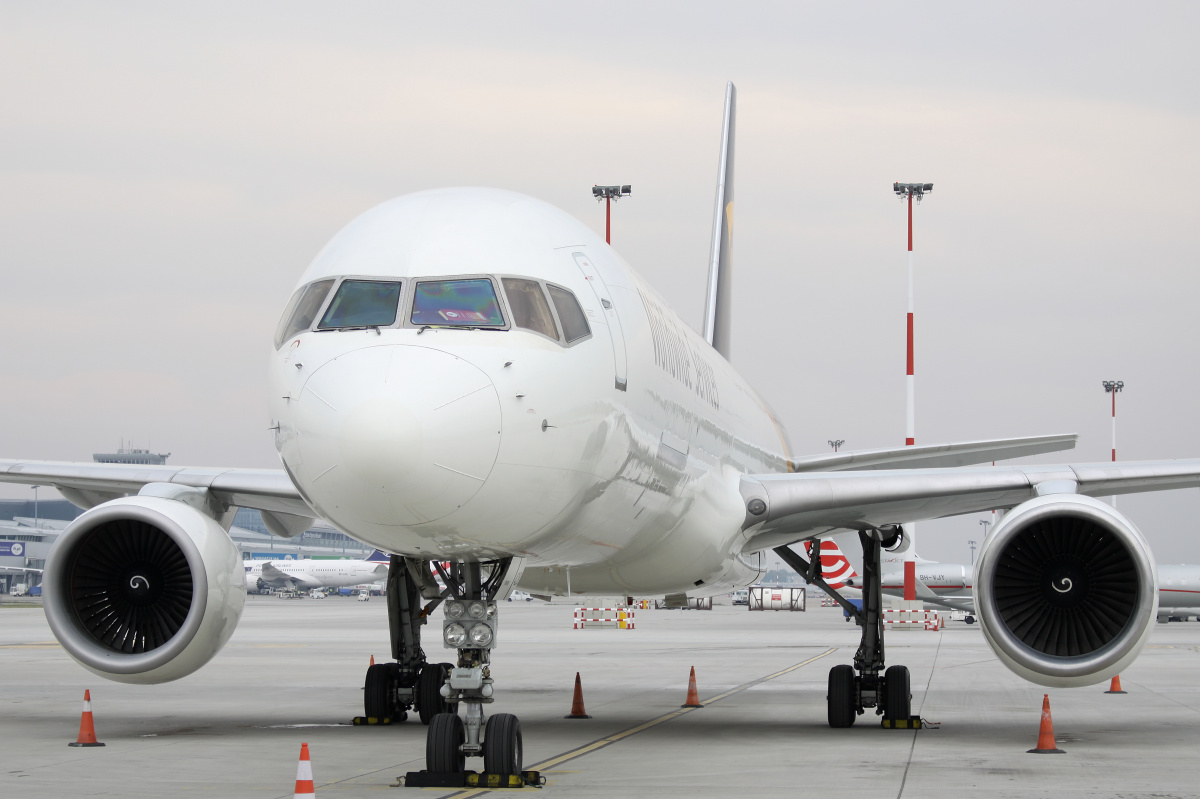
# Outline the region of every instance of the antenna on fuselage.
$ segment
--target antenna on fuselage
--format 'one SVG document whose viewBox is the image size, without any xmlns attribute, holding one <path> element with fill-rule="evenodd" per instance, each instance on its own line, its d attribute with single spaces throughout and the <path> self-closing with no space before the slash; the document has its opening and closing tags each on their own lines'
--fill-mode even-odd
<svg viewBox="0 0 1200 799">
<path fill-rule="evenodd" d="M 726 91 L 712 240 L 710 255 L 708 288 L 704 324 L 704 335 L 709 344 L 728 360 L 730 355 L 731 289 L 731 260 L 733 213 L 733 191 L 736 87 L 728 81 Z"/>
</svg>

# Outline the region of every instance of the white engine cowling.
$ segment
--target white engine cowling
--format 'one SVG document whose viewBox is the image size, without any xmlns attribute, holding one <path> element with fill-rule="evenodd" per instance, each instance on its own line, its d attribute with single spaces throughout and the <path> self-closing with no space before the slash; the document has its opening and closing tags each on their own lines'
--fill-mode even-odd
<svg viewBox="0 0 1200 799">
<path fill-rule="evenodd" d="M 239 552 L 223 528 L 213 518 L 178 500 L 149 496 L 124 497 L 100 505 L 79 516 L 58 538 L 47 557 L 43 583 L 44 609 L 52 631 L 68 653 L 83 666 L 108 679 L 127 683 L 152 684 L 183 678 L 209 661 L 227 642 L 239 620 L 245 601 L 245 574 Z"/>
<path fill-rule="evenodd" d="M 1074 687 L 1099 683 L 1122 671 L 1138 656 L 1152 629 L 1158 602 L 1156 570 L 1149 546 L 1134 524 L 1106 503 L 1080 494 L 1046 495 L 1023 503 L 1007 514 L 986 539 L 978 560 L 975 581 L 975 603 L 982 629 L 990 646 L 1009 669 L 1032 682 L 1051 687 Z"/>
</svg>

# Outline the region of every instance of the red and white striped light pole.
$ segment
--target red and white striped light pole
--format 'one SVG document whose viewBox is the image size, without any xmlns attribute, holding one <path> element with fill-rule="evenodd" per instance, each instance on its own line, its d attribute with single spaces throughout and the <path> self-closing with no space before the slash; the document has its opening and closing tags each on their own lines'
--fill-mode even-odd
<svg viewBox="0 0 1200 799">
<path fill-rule="evenodd" d="M 594 185 L 593 188 L 593 196 L 598 200 L 604 199 L 606 206 L 606 243 L 611 244 L 611 202 L 620 198 L 631 194 L 631 185 L 607 186 Z"/>
<path fill-rule="evenodd" d="M 1122 391 L 1124 387 L 1123 381 L 1107 381 L 1102 381 L 1106 393 L 1111 394 L 1112 400 L 1112 440 L 1111 459 L 1115 463 L 1117 459 L 1116 397 L 1118 393 Z M 1110 498 L 1112 506 L 1116 507 L 1116 497 L 1115 495 Z"/>
<path fill-rule="evenodd" d="M 908 261 L 906 399 L 906 446 L 915 445 L 915 381 L 914 358 L 914 268 L 913 245 L 913 210 L 914 198 L 919 205 L 925 194 L 932 193 L 933 183 L 900 183 L 893 183 L 894 194 L 907 201 L 908 223 Z M 904 568 L 904 600 L 916 601 L 915 582 L 915 523 L 904 526 L 909 539 L 909 546 L 905 553 Z"/>
</svg>

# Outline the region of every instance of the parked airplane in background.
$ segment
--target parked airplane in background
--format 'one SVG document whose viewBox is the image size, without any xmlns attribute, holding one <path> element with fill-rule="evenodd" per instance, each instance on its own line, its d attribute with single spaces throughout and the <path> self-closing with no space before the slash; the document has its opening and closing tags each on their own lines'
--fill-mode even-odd
<svg viewBox="0 0 1200 799">
<path fill-rule="evenodd" d="M 354 537 L 391 553 L 387 604 L 394 662 L 375 664 L 365 678 L 366 715 L 402 719 L 414 706 L 427 723 L 426 763 L 429 771 L 462 773 L 466 756 L 482 756 L 488 773 L 521 772 L 521 728 L 514 714 L 483 715 L 501 672 L 491 661 L 502 600 L 516 587 L 534 594 L 709 595 L 752 584 L 760 573 L 752 554 L 771 548 L 798 571 L 814 568 L 787 545 L 857 531 L 864 562 L 861 641 L 853 662 L 829 671 L 827 710 L 830 726 L 848 728 L 867 707 L 896 720 L 910 717 L 909 670 L 884 662 L 880 557 L 906 546 L 902 523 L 1010 508 L 984 544 L 977 568 L 981 626 L 1001 661 L 1023 677 L 1050 686 L 1086 685 L 1106 680 L 1138 656 L 1157 611 L 1154 560 L 1135 524 L 1096 496 L 1200 486 L 1200 460 L 994 467 L 995 461 L 1072 448 L 1076 437 L 1067 435 L 794 456 L 779 418 L 730 364 L 735 89 L 726 92 L 704 330 L 700 336 L 592 229 L 544 202 L 503 190 L 458 188 L 409 194 L 369 210 L 336 235 L 304 273 L 280 321 L 269 363 L 269 409 L 282 471 L 0 460 L 0 480 L 53 486 L 86 511 L 58 538 L 44 568 L 46 619 L 66 651 L 87 668 L 116 681 L 154 683 L 183 677 L 206 663 L 227 641 L 244 607 L 244 567 L 226 531 L 237 507 L 258 508 L 272 532 L 295 536 L 319 515 Z M 427 661 L 420 629 L 436 606 L 443 605 L 442 642 L 455 653 L 454 668 Z M 795 347 L 794 332 L 781 326 L 780 338 L 758 344 L 771 353 Z"/>
<path fill-rule="evenodd" d="M 376 549 L 367 560 L 331 559 L 300 559 L 245 562 L 245 578 L 247 591 L 262 591 L 270 589 L 306 590 L 318 588 L 354 586 L 384 581 L 387 577 L 391 556 Z"/>
</svg>

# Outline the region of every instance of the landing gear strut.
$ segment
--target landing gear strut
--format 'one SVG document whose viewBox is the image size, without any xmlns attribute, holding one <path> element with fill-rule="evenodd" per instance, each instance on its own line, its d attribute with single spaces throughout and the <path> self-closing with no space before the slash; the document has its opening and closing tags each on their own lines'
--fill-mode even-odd
<svg viewBox="0 0 1200 799">
<path fill-rule="evenodd" d="M 485 563 L 452 563 L 449 570 L 434 564 L 447 586 L 448 597 L 444 611 L 443 638 L 446 644 L 457 649 L 457 663 L 440 689 L 440 695 L 448 704 L 448 710 L 431 718 L 427 739 L 426 760 L 428 772 L 446 774 L 464 773 L 466 757 L 484 757 L 484 771 L 489 774 L 518 775 L 522 774 L 523 744 L 520 723 L 515 715 L 497 714 L 485 720 L 483 705 L 493 703 L 493 681 L 490 670 L 490 653 L 496 642 L 499 608 L 495 600 L 515 579 L 516 574 L 510 574 L 511 558 Z M 461 706 L 463 710 L 461 719 L 457 711 Z"/>
<path fill-rule="evenodd" d="M 825 582 L 820 575 L 820 541 L 814 541 L 812 562 L 806 561 L 788 547 L 778 547 L 774 551 L 808 582 L 818 586 L 836 600 L 861 628 L 861 639 L 852 665 L 835 665 L 829 673 L 827 700 L 828 723 L 831 727 L 840 728 L 850 727 L 866 708 L 873 708 L 887 720 L 908 722 L 911 711 L 910 677 L 906 666 L 892 666 L 885 671 L 881 554 L 884 543 L 896 542 L 902 533 L 898 527 L 859 531 L 863 555 L 862 604 L 861 611 Z"/>
<path fill-rule="evenodd" d="M 433 717 L 454 710 L 439 693 L 451 665 L 446 663 L 428 664 L 421 643 L 421 627 L 427 623 L 429 614 L 442 600 L 440 592 L 430 573 L 430 562 L 392 555 L 387 580 L 387 601 L 392 662 L 376 664 L 368 668 L 364 689 L 364 709 L 368 724 L 406 721 L 408 710 L 415 709 L 423 723 L 428 724 Z M 431 600 L 422 608 L 422 599 Z"/>
</svg>

